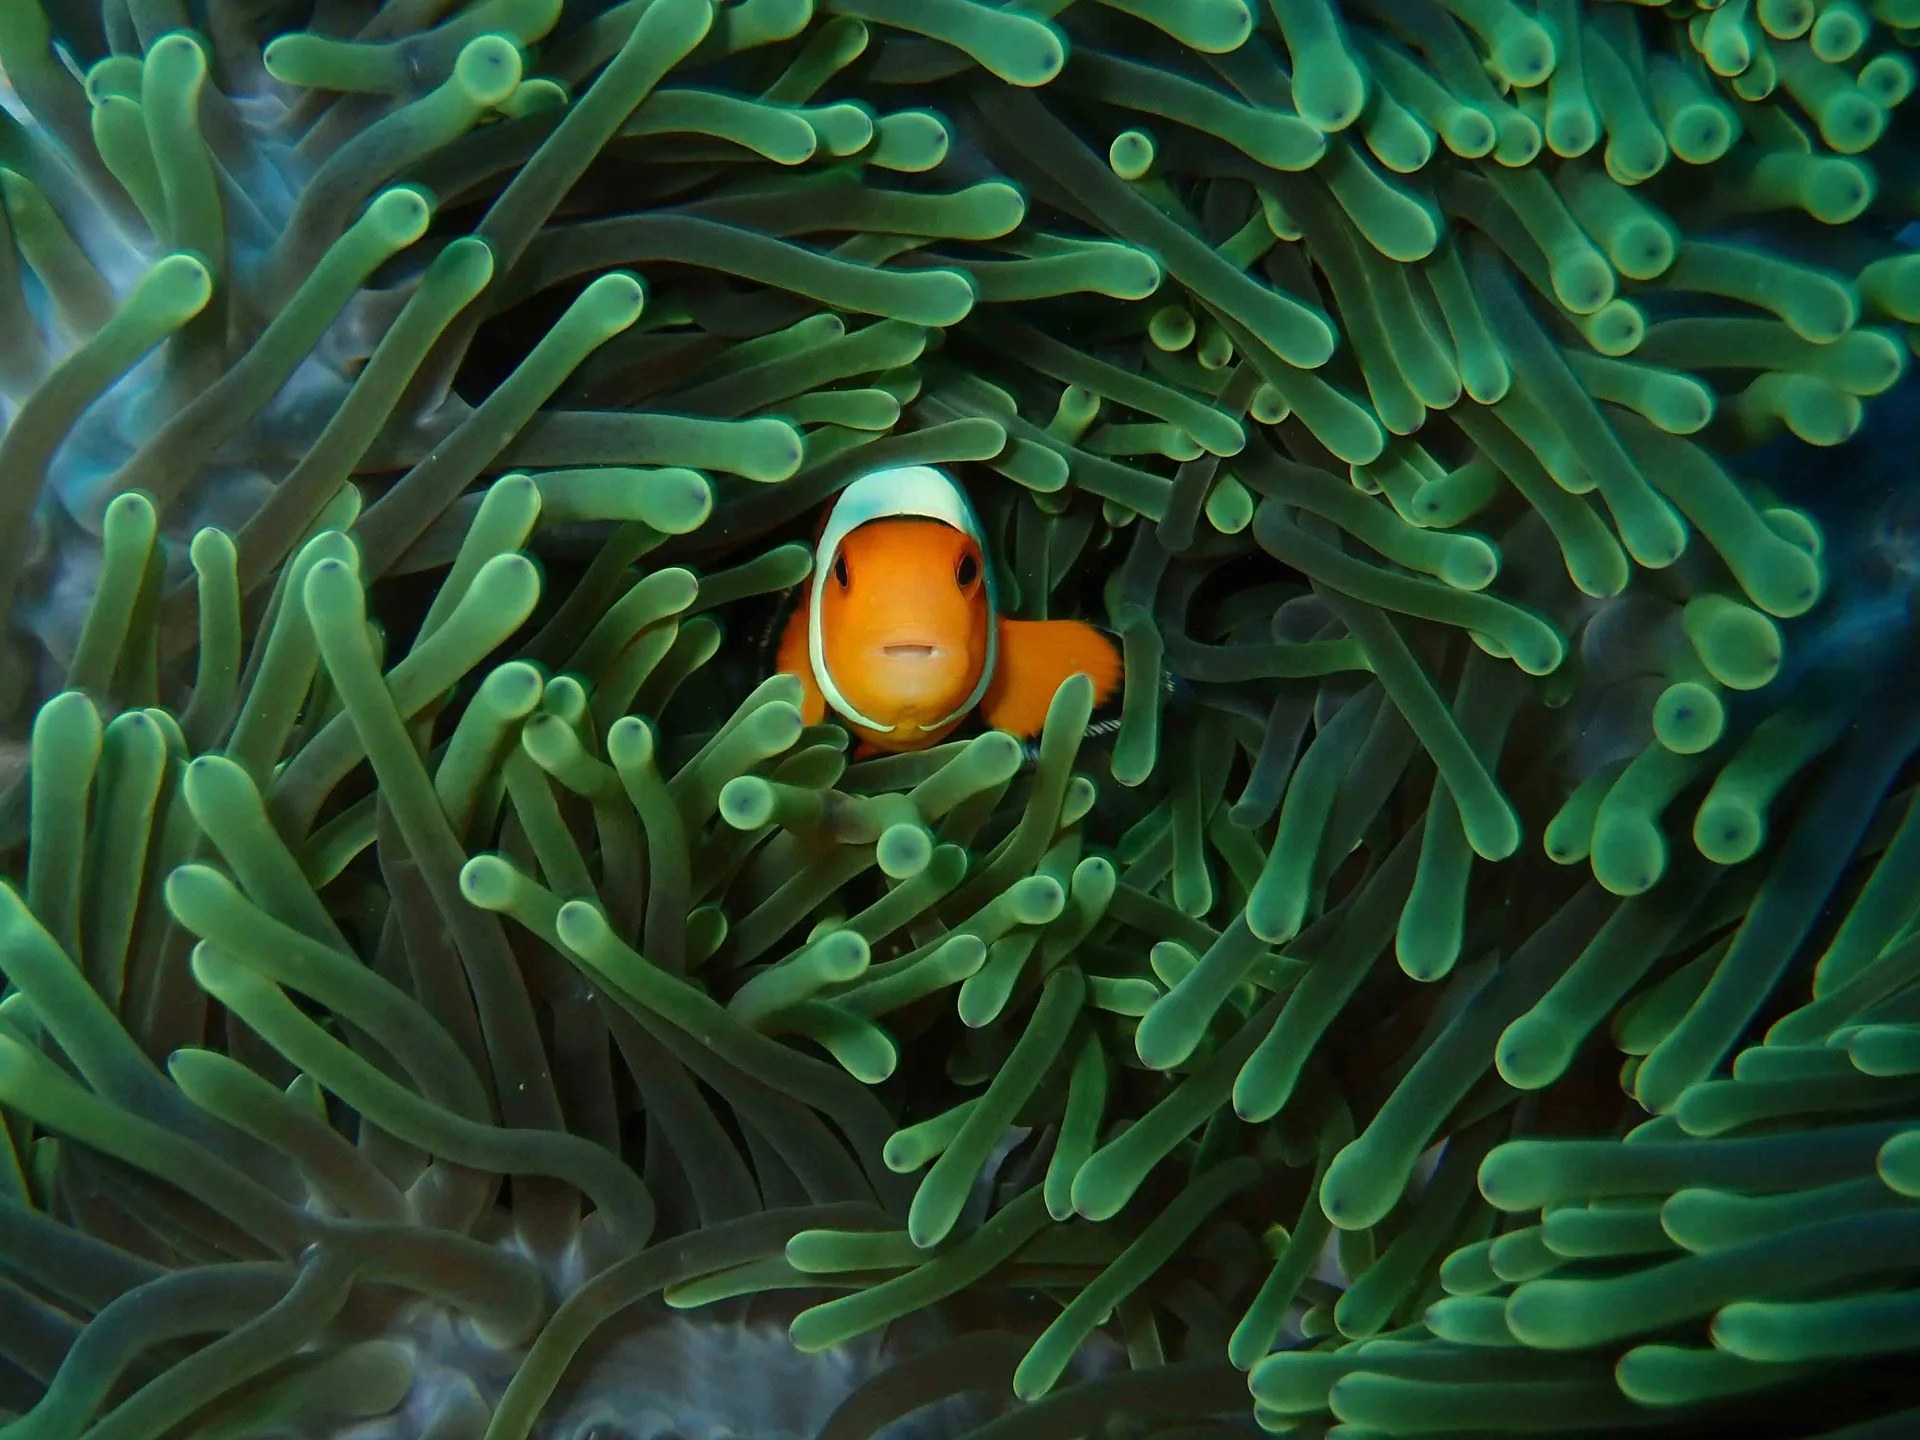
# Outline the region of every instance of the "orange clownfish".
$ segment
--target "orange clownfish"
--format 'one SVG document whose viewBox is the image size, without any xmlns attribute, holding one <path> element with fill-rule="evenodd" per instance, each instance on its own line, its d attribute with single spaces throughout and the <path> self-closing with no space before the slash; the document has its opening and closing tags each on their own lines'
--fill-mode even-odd
<svg viewBox="0 0 1920 1440">
<path fill-rule="evenodd" d="M 883 753 L 921 750 L 946 738 L 977 707 L 988 725 L 1025 739 L 1039 734 L 1057 687 L 1078 672 L 1093 679 L 1097 706 L 1115 694 L 1122 677 L 1121 653 L 1111 637 L 1080 621 L 1017 621 L 1000 615 L 982 527 L 957 482 L 929 466 L 906 466 L 868 473 L 845 489 L 826 514 L 805 590 L 780 639 L 775 667 L 800 679 L 804 688 L 803 715 L 810 725 L 832 712 L 866 745 Z"/>
</svg>

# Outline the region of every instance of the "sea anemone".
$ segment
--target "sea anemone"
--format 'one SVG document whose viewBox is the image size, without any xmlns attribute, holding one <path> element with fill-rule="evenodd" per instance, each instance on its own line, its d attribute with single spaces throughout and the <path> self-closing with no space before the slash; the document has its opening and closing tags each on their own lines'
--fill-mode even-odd
<svg viewBox="0 0 1920 1440">
<path fill-rule="evenodd" d="M 1652 6 L 1503 0 L 630 0 L 0 1 L 0 730 L 15 742 L 0 931 L 0 1438 L 368 1433 L 413 1437 L 1141 1437 L 1711 1433 L 1896 1437 L 1920 1426 L 1909 1356 L 1920 1340 L 1920 835 L 1907 454 L 1893 426 L 1920 301 L 1903 118 L 1920 11 L 1900 0 Z M 1118 635 L 1127 675 L 1111 722 L 1083 676 L 1061 686 L 1033 743 L 986 729 L 919 753 L 857 758 L 838 723 L 809 724 L 768 646 L 821 506 L 866 472 L 940 465 L 972 493 L 1011 616 L 1090 618 Z"/>
</svg>

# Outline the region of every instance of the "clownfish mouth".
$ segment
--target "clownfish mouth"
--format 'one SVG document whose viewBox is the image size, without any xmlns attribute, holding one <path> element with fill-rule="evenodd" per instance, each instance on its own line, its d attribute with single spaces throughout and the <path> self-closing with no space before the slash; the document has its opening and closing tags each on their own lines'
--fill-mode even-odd
<svg viewBox="0 0 1920 1440">
<path fill-rule="evenodd" d="M 933 659 L 941 653 L 940 648 L 932 644 L 914 643 L 897 643 L 884 645 L 881 653 L 889 658 L 910 659 Z"/>
</svg>

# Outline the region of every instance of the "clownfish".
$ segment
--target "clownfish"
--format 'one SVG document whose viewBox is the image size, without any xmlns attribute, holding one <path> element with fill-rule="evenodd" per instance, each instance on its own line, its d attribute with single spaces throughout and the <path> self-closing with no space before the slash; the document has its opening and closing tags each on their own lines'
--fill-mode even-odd
<svg viewBox="0 0 1920 1440">
<path fill-rule="evenodd" d="M 1096 706 L 1114 696 L 1122 680 L 1122 654 L 1112 638 L 1082 621 L 1016 621 L 1000 614 L 984 532 L 961 487 L 945 473 L 930 466 L 906 466 L 868 473 L 843 490 L 823 519 L 806 588 L 780 639 L 774 665 L 803 682 L 802 716 L 811 725 L 831 712 L 873 751 L 900 752 L 924 749 L 944 739 L 978 708 L 986 724 L 1026 740 L 1039 734 L 1058 686 L 1079 672 L 1094 681 Z"/>
</svg>

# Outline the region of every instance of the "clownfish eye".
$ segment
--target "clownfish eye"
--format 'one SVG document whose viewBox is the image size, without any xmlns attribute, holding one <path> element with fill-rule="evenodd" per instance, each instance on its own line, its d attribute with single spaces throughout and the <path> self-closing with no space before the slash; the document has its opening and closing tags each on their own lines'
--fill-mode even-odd
<svg viewBox="0 0 1920 1440">
<path fill-rule="evenodd" d="M 963 590 L 971 587 L 978 577 L 979 569 L 978 562 L 972 554 L 962 555 L 957 567 L 956 578 L 958 586 Z"/>
<path fill-rule="evenodd" d="M 849 572 L 845 554 L 836 557 L 833 568 L 834 578 L 842 589 L 848 588 L 850 584 Z"/>
</svg>

